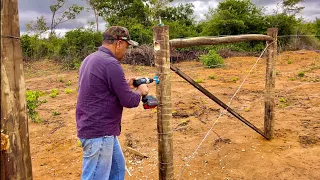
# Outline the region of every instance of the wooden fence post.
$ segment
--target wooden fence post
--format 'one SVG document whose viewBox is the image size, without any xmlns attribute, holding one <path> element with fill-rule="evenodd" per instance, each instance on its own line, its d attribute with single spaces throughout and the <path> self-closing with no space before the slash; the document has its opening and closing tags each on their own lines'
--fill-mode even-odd
<svg viewBox="0 0 320 180">
<path fill-rule="evenodd" d="M 160 81 L 156 88 L 157 94 L 157 98 L 159 102 L 159 106 L 157 108 L 157 117 L 158 139 L 158 148 L 159 170 L 159 179 L 169 180 L 173 179 L 173 155 L 172 132 L 171 122 L 172 112 L 171 92 L 170 69 L 170 56 L 169 33 L 169 26 L 154 26 L 153 29 L 155 57 L 155 64 L 158 70 L 158 74 Z"/>
<path fill-rule="evenodd" d="M 271 36 L 275 40 L 271 41 L 267 41 L 268 46 L 268 52 L 266 64 L 266 74 L 265 95 L 265 106 L 264 127 L 264 131 L 265 135 L 267 138 L 269 140 L 273 138 L 274 129 L 274 120 L 275 116 L 274 109 L 275 105 L 274 101 L 275 93 L 275 79 L 276 73 L 275 68 L 276 64 L 277 52 L 277 37 L 278 29 L 276 28 L 269 28 L 267 31 L 267 35 Z"/>
<path fill-rule="evenodd" d="M 28 180 L 32 179 L 32 172 L 29 139 L 26 105 L 26 94 L 22 60 L 23 60 L 20 38 L 19 20 L 18 11 L 18 0 L 1 0 L 1 180 Z M 2 147 L 3 140 L 7 141 L 9 143 Z"/>
</svg>

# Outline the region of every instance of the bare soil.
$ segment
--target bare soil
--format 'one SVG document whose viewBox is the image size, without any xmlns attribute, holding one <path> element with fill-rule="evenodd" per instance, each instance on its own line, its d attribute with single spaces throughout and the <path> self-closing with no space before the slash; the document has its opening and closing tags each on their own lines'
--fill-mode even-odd
<svg viewBox="0 0 320 180">
<path fill-rule="evenodd" d="M 275 124 L 274 129 L 274 139 L 269 141 L 228 113 L 217 119 L 222 108 L 190 85 L 176 74 L 171 73 L 173 114 L 172 122 L 173 134 L 174 173 L 175 179 L 307 179 L 320 179 L 320 54 L 312 51 L 281 52 L 277 60 Z M 43 122 L 37 123 L 29 121 L 29 125 L 33 175 L 35 180 L 64 179 L 80 179 L 81 174 L 82 150 L 76 134 L 75 113 L 78 74 L 77 70 L 65 71 L 60 65 L 48 60 L 25 63 L 25 73 L 27 89 L 45 91 L 46 95 L 40 98 L 49 101 L 37 108 Z M 137 108 L 124 110 L 120 140 L 126 159 L 127 167 L 132 176 L 127 173 L 126 179 L 159 179 L 158 172 L 157 117 L 155 109 L 145 110 L 141 106 Z M 183 62 L 174 64 L 227 104 L 256 61 L 258 57 L 235 57 L 225 59 L 226 66 L 222 68 L 211 69 L 203 68 L 200 62 Z M 232 108 L 263 131 L 264 111 L 265 59 L 261 59 L 249 77 L 231 103 Z M 153 77 L 157 70 L 152 67 L 123 65 L 127 77 Z M 213 126 L 212 130 L 188 164 L 183 172 L 182 169 L 209 130 Z M 128 151 L 126 147 L 131 147 L 149 157 L 143 158 Z M 59 89 L 59 95 L 54 98 L 48 97 L 51 89 Z M 155 94 L 156 84 L 149 85 L 151 94 Z M 65 89 L 70 89 L 75 92 L 67 94 Z"/>
</svg>

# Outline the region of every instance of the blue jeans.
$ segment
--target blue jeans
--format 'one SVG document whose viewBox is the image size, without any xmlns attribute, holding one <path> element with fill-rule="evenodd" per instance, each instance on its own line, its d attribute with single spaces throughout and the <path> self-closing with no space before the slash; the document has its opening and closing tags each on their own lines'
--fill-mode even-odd
<svg viewBox="0 0 320 180">
<path fill-rule="evenodd" d="M 104 136 L 104 137 L 89 139 L 80 139 L 83 149 L 83 157 L 82 176 L 82 180 L 123 180 L 125 176 L 125 161 L 117 136 Z"/>
</svg>

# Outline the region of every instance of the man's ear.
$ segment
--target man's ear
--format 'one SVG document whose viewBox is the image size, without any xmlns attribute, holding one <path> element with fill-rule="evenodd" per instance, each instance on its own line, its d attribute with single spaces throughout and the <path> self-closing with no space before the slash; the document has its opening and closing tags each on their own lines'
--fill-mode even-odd
<svg viewBox="0 0 320 180">
<path fill-rule="evenodd" d="M 116 45 L 115 43 L 116 47 L 116 49 L 118 49 L 120 45 L 119 41 L 116 41 Z"/>
</svg>

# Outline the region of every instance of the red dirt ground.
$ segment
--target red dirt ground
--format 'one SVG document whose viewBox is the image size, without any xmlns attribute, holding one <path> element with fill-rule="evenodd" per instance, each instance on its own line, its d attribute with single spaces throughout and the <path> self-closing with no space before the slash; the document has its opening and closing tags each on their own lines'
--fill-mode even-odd
<svg viewBox="0 0 320 180">
<path fill-rule="evenodd" d="M 222 109 L 216 104 L 177 75 L 171 72 L 173 113 L 172 124 L 173 129 L 174 163 L 175 179 L 303 179 L 320 179 L 320 53 L 308 51 L 282 52 L 277 61 L 275 125 L 274 129 L 275 135 L 273 140 L 268 141 L 228 113 L 224 115 L 216 122 L 219 113 Z M 64 179 L 79 179 L 81 174 L 82 150 L 76 135 L 75 118 L 75 109 L 77 94 L 77 70 L 67 71 L 62 70 L 60 65 L 50 61 L 38 61 L 24 64 L 27 89 L 32 90 L 39 90 L 48 92 L 41 99 L 48 99 L 47 103 L 42 105 L 37 109 L 43 122 L 39 123 L 29 122 L 30 137 L 33 174 L 35 180 Z M 123 119 L 120 141 L 124 150 L 128 169 L 132 176 L 126 175 L 126 179 L 158 179 L 158 156 L 156 114 L 156 110 L 145 110 L 140 106 L 135 109 L 125 109 Z M 183 62 L 176 65 L 198 82 L 227 104 L 257 59 L 256 57 L 233 57 L 225 60 L 226 66 L 222 68 L 212 69 L 203 68 L 199 62 Z M 231 107 L 263 131 L 265 68 L 265 58 L 261 60 L 232 102 Z M 125 72 L 127 77 L 143 76 L 152 77 L 157 70 L 151 67 L 133 66 L 124 65 Z M 192 154 L 206 134 L 214 124 L 213 130 L 206 139 L 185 170 L 178 176 Z M 145 154 L 149 158 L 141 158 L 126 150 L 127 145 Z M 48 96 L 51 89 L 59 89 L 60 93 L 55 99 Z M 151 94 L 155 94 L 155 85 L 149 85 Z M 65 93 L 67 88 L 75 91 L 69 94 Z M 72 85 L 65 85 L 69 80 Z M 59 111 L 60 115 L 52 114 Z"/>
</svg>

